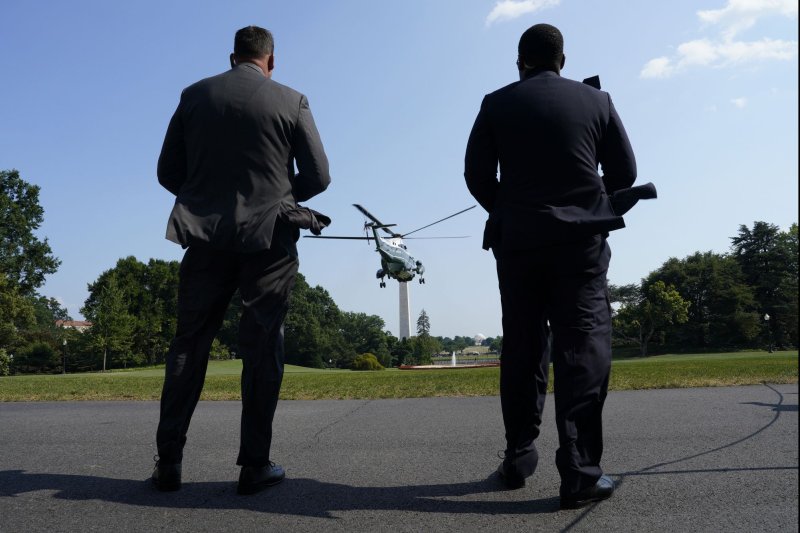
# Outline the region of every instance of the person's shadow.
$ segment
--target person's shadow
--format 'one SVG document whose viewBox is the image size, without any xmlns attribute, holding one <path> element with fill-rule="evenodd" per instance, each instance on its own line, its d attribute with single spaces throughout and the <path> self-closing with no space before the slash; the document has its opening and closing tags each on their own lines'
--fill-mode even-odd
<svg viewBox="0 0 800 533">
<path fill-rule="evenodd" d="M 771 403 L 757 402 L 741 402 L 741 404 L 746 405 L 752 405 L 766 407 L 771 407 L 772 411 L 779 412 L 798 412 L 798 405 L 788 405 L 780 403 L 775 404 Z"/>
<path fill-rule="evenodd" d="M 331 512 L 339 511 L 402 510 L 436 513 L 530 514 L 558 512 L 560 500 L 556 497 L 524 501 L 497 501 L 474 499 L 456 500 L 452 498 L 504 490 L 494 474 L 483 480 L 463 483 L 388 487 L 360 487 L 301 478 L 288 478 L 281 484 L 268 489 L 269 497 L 241 496 L 235 494 L 235 482 L 196 482 L 184 483 L 180 491 L 172 493 L 159 493 L 149 481 L 121 479 L 82 475 L 30 473 L 22 470 L 0 470 L 0 497 L 13 497 L 23 493 L 41 490 L 55 490 L 53 497 L 68 500 L 95 500 L 132 505 L 168 508 L 244 509 L 263 512 L 313 517 L 332 518 Z"/>
</svg>

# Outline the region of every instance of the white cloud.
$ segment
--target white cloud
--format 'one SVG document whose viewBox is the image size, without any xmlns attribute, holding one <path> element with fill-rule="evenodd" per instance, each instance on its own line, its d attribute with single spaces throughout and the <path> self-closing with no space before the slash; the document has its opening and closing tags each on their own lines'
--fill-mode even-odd
<svg viewBox="0 0 800 533">
<path fill-rule="evenodd" d="M 735 106 L 735 107 L 740 109 L 744 108 L 747 104 L 747 99 L 744 97 L 740 97 L 738 98 L 734 98 L 729 101 Z"/>
<path fill-rule="evenodd" d="M 496 2 L 495 6 L 486 18 L 486 26 L 490 25 L 496 21 L 511 20 L 526 14 L 535 12 L 545 8 L 557 6 L 561 0 L 501 0 Z"/>
<path fill-rule="evenodd" d="M 651 60 L 644 66 L 641 73 L 641 77 L 646 78 L 666 78 L 672 75 L 674 68 L 670 59 L 666 57 L 660 57 Z"/>
<path fill-rule="evenodd" d="M 760 61 L 771 60 L 790 61 L 798 55 L 798 42 L 765 37 L 759 40 L 751 41 L 734 40 L 740 31 L 754 26 L 759 18 L 769 15 L 777 15 L 790 18 L 797 16 L 798 10 L 797 0 L 729 0 L 723 9 L 698 11 L 697 14 L 701 21 L 722 27 L 720 38 L 714 39 L 706 37 L 677 45 L 675 57 L 661 57 L 650 60 L 645 64 L 640 73 L 640 78 L 666 78 L 691 67 L 702 67 L 719 68 Z"/>
<path fill-rule="evenodd" d="M 710 24 L 720 24 L 724 26 L 723 35 L 726 39 L 733 39 L 739 32 L 754 26 L 759 18 L 772 15 L 791 17 L 796 16 L 798 12 L 797 0 L 728 0 L 727 4 L 723 9 L 697 11 L 697 15 L 701 20 Z"/>
</svg>

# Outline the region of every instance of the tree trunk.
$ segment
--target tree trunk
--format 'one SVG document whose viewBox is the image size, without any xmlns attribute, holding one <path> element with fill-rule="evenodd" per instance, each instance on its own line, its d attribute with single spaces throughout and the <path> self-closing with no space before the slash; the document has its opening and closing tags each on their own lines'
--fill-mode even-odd
<svg viewBox="0 0 800 533">
<path fill-rule="evenodd" d="M 107 371 L 106 370 L 107 351 L 107 347 L 104 347 L 103 358 L 103 372 Z"/>
<path fill-rule="evenodd" d="M 640 324 L 639 329 L 638 341 L 640 346 L 640 356 L 642 357 L 646 356 L 647 348 L 647 342 L 644 335 L 641 325 Z"/>
<path fill-rule="evenodd" d="M 647 334 L 643 338 L 641 346 L 641 353 L 642 357 L 647 356 L 648 351 L 647 349 L 649 341 L 652 337 L 656 328 L 651 327 Z"/>
</svg>

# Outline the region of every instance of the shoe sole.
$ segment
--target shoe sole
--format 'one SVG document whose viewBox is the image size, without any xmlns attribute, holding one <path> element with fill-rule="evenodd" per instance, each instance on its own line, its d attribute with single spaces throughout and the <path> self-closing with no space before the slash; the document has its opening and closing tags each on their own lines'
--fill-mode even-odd
<svg viewBox="0 0 800 533">
<path fill-rule="evenodd" d="M 169 492 L 178 491 L 181 487 L 181 482 L 175 483 L 160 483 L 152 478 L 151 480 L 156 489 L 162 492 Z"/>
<path fill-rule="evenodd" d="M 593 503 L 595 503 L 609 499 L 614 493 L 604 496 L 598 496 L 583 500 L 569 500 L 561 499 L 560 503 L 560 507 L 562 510 L 579 509 L 587 506 Z"/>
<path fill-rule="evenodd" d="M 526 482 L 524 478 L 520 477 L 509 477 L 504 475 L 501 471 L 499 474 L 500 479 L 508 490 L 516 490 L 524 487 Z"/>
<path fill-rule="evenodd" d="M 264 490 L 267 488 L 274 486 L 282 482 L 284 479 L 283 477 L 275 481 L 264 482 L 252 485 L 245 486 L 237 485 L 237 494 L 242 495 L 250 495 L 255 494 Z"/>
</svg>

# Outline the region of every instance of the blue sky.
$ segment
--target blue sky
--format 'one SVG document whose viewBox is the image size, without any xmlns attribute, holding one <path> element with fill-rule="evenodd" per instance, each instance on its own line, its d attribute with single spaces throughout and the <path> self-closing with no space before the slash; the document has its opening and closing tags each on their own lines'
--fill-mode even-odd
<svg viewBox="0 0 800 533">
<path fill-rule="evenodd" d="M 350 204 L 362 203 L 383 221 L 407 231 L 474 204 L 462 180 L 465 143 L 483 95 L 516 80 L 516 47 L 520 34 L 533 23 L 546 22 L 559 26 L 565 38 L 565 77 L 580 79 L 599 73 L 625 124 L 638 159 L 639 182 L 656 182 L 660 199 L 641 204 L 626 217 L 627 229 L 612 233 L 611 283 L 636 282 L 670 258 L 702 251 L 726 252 L 738 226 L 762 219 L 786 228 L 798 219 L 797 1 L 773 0 L 716 0 L 656 2 L 565 0 L 407 0 L 401 3 L 358 0 L 109 2 L 76 0 L 72 2 L 3 0 L 0 17 L 0 169 L 17 168 L 25 180 L 40 186 L 45 219 L 39 235 L 47 237 L 62 265 L 40 291 L 63 302 L 76 318 L 87 295 L 86 286 L 123 257 L 181 259 L 182 249 L 163 238 L 173 198 L 156 183 L 155 167 L 165 129 L 183 87 L 226 69 L 235 30 L 252 23 L 271 29 L 276 39 L 276 80 L 307 94 L 330 160 L 333 183 L 327 192 L 306 204 L 333 217 L 330 234 L 359 234 L 364 219 Z M 470 239 L 408 241 L 411 252 L 426 264 L 426 285 L 411 285 L 412 320 L 424 308 L 429 313 L 433 335 L 501 335 L 501 317 L 493 257 L 480 247 L 485 214 L 478 208 L 424 232 L 421 236 L 470 235 Z M 381 290 L 374 276 L 379 258 L 364 242 L 300 241 L 301 269 L 310 283 L 324 286 L 343 310 L 381 315 L 392 333 L 397 333 L 397 285 Z"/>
</svg>

